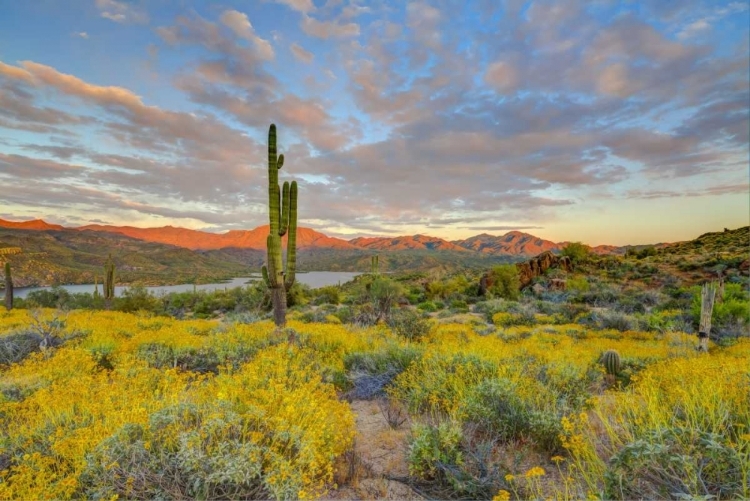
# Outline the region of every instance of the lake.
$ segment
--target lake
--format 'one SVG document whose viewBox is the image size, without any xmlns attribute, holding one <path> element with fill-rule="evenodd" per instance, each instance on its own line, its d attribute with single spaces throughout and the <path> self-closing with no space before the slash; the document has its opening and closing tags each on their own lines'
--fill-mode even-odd
<svg viewBox="0 0 750 501">
<path fill-rule="evenodd" d="M 312 288 L 316 288 L 348 282 L 361 273 L 353 272 L 319 272 L 296 273 L 296 281 Z M 228 289 L 247 285 L 261 279 L 260 273 L 244 277 L 238 277 L 223 283 L 216 283 L 195 285 L 195 289 L 199 291 L 210 291 Z M 179 284 L 181 285 L 145 287 L 156 296 L 173 292 L 185 292 L 193 290 L 194 284 Z M 94 284 L 78 284 L 76 285 L 63 285 L 62 287 L 71 293 L 94 293 Z M 50 289 L 51 287 L 20 287 L 14 289 L 14 296 L 18 298 L 24 298 L 31 292 L 39 290 Z M 115 295 L 119 297 L 128 286 L 115 286 Z M 102 284 L 99 284 L 99 292 L 102 293 Z"/>
</svg>

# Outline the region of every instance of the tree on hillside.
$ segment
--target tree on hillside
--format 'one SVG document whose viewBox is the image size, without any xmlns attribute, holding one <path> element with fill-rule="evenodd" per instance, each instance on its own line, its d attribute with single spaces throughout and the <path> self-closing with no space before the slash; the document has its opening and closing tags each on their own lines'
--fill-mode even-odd
<svg viewBox="0 0 750 501">
<path fill-rule="evenodd" d="M 520 296 L 520 279 L 517 266 L 508 264 L 510 265 L 500 265 L 493 268 L 491 272 L 492 285 L 488 290 L 495 296 L 510 300 L 517 300 Z"/>
<path fill-rule="evenodd" d="M 590 249 L 585 245 L 580 242 L 572 242 L 562 249 L 562 255 L 569 257 L 574 264 L 579 264 L 585 262 L 588 258 L 590 253 Z"/>
</svg>

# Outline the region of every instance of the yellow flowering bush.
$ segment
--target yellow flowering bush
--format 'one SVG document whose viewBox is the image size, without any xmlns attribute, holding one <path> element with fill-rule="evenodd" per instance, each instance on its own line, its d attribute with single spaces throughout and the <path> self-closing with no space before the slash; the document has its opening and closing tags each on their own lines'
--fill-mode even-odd
<svg viewBox="0 0 750 501">
<path fill-rule="evenodd" d="M 419 339 L 404 339 L 383 325 L 362 329 L 333 322 L 309 323 L 293 320 L 280 332 L 268 321 L 246 324 L 205 320 L 184 320 L 115 312 L 72 311 L 59 324 L 61 346 L 27 346 L 17 360 L 0 366 L 0 499 L 137 498 L 314 498 L 332 485 L 334 459 L 350 448 L 354 438 L 354 415 L 337 391 L 361 390 L 361 395 L 386 391 L 409 408 L 414 425 L 410 452 L 412 474 L 426 482 L 438 479 L 466 497 L 519 497 L 573 499 L 612 497 L 656 497 L 678 492 L 687 496 L 750 497 L 750 339 L 698 355 L 693 337 L 666 329 L 659 332 L 595 330 L 576 324 L 532 325 L 549 319 L 540 317 L 525 325 L 498 316 L 498 332 L 477 331 L 471 322 L 440 324 Z M 35 320 L 24 309 L 0 313 L 0 345 L 15 349 L 18 336 L 40 322 L 54 322 L 55 311 L 41 311 Z M 616 384 L 606 386 L 599 356 L 611 348 L 621 354 L 623 370 Z M 505 447 L 520 455 L 532 451 L 535 459 L 502 466 L 499 458 Z M 711 466 L 700 465 L 701 458 L 711 458 Z"/>
<path fill-rule="evenodd" d="M 223 331 L 217 322 L 172 320 L 108 312 L 75 312 L 68 315 L 68 329 L 86 329 L 87 334 L 56 349 L 31 354 L 21 363 L 1 370 L 0 425 L 4 431 L 0 444 L 10 465 L 0 472 L 0 499 L 64 499 L 84 497 L 229 497 L 305 498 L 320 495 L 332 480 L 334 459 L 352 446 L 355 420 L 347 404 L 339 401 L 332 386 L 322 381 L 320 368 L 337 345 L 330 336 L 308 331 L 309 343 L 321 342 L 323 357 L 310 349 L 280 342 L 269 324 L 230 327 Z M 197 373 L 179 362 L 181 355 L 191 353 L 210 353 L 219 363 L 213 372 Z M 24 311 L 0 318 L 0 337 L 24 326 Z M 175 357 L 172 363 L 154 363 L 145 347 L 155 347 Z M 238 358 L 249 360 L 235 368 Z M 107 367 L 100 362 L 106 353 Z"/>
</svg>

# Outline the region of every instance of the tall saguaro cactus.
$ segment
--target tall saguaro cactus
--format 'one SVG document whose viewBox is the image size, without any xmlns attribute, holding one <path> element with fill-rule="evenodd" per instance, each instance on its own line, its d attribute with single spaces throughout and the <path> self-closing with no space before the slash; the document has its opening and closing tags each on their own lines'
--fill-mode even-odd
<svg viewBox="0 0 750 501">
<path fill-rule="evenodd" d="M 103 294 L 107 308 L 111 308 L 111 302 L 114 297 L 115 289 L 115 265 L 110 253 L 104 267 L 104 275 Z"/>
<path fill-rule="evenodd" d="M 6 261 L 4 270 L 5 274 L 5 305 L 7 310 L 10 311 L 13 306 L 13 283 L 11 274 L 10 263 Z"/>
<path fill-rule="evenodd" d="M 262 275 L 266 284 L 271 290 L 275 324 L 279 327 L 284 327 L 286 320 L 286 293 L 293 285 L 295 280 L 296 260 L 297 202 L 297 181 L 285 182 L 281 191 L 278 184 L 278 172 L 284 164 L 284 155 L 277 155 L 276 138 L 276 126 L 272 123 L 269 130 L 268 159 L 269 187 L 269 215 L 270 227 L 267 239 L 267 265 L 262 266 Z M 286 264 L 285 272 L 282 261 L 282 237 L 288 233 Z"/>
</svg>

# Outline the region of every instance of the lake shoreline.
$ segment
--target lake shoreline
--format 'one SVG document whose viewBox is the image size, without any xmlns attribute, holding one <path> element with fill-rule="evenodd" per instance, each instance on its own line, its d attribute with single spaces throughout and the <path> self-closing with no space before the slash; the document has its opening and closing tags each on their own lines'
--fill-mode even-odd
<svg viewBox="0 0 750 501">
<path fill-rule="evenodd" d="M 262 280 L 260 273 L 252 273 L 242 277 L 233 277 L 224 281 L 200 284 L 187 283 L 163 285 L 147 285 L 137 281 L 129 283 L 118 283 L 115 288 L 115 296 L 121 296 L 122 292 L 130 287 L 142 285 L 155 295 L 173 293 L 192 292 L 224 290 L 247 286 Z M 329 272 L 311 271 L 309 272 L 297 272 L 297 281 L 312 288 L 316 288 L 348 282 L 363 273 L 351 272 Z M 96 285 L 101 293 L 103 284 L 85 283 L 83 284 L 60 284 L 59 286 L 71 293 L 93 293 Z M 20 299 L 25 298 L 34 291 L 51 289 L 55 286 L 27 286 L 27 287 L 14 287 L 14 296 Z"/>
</svg>

